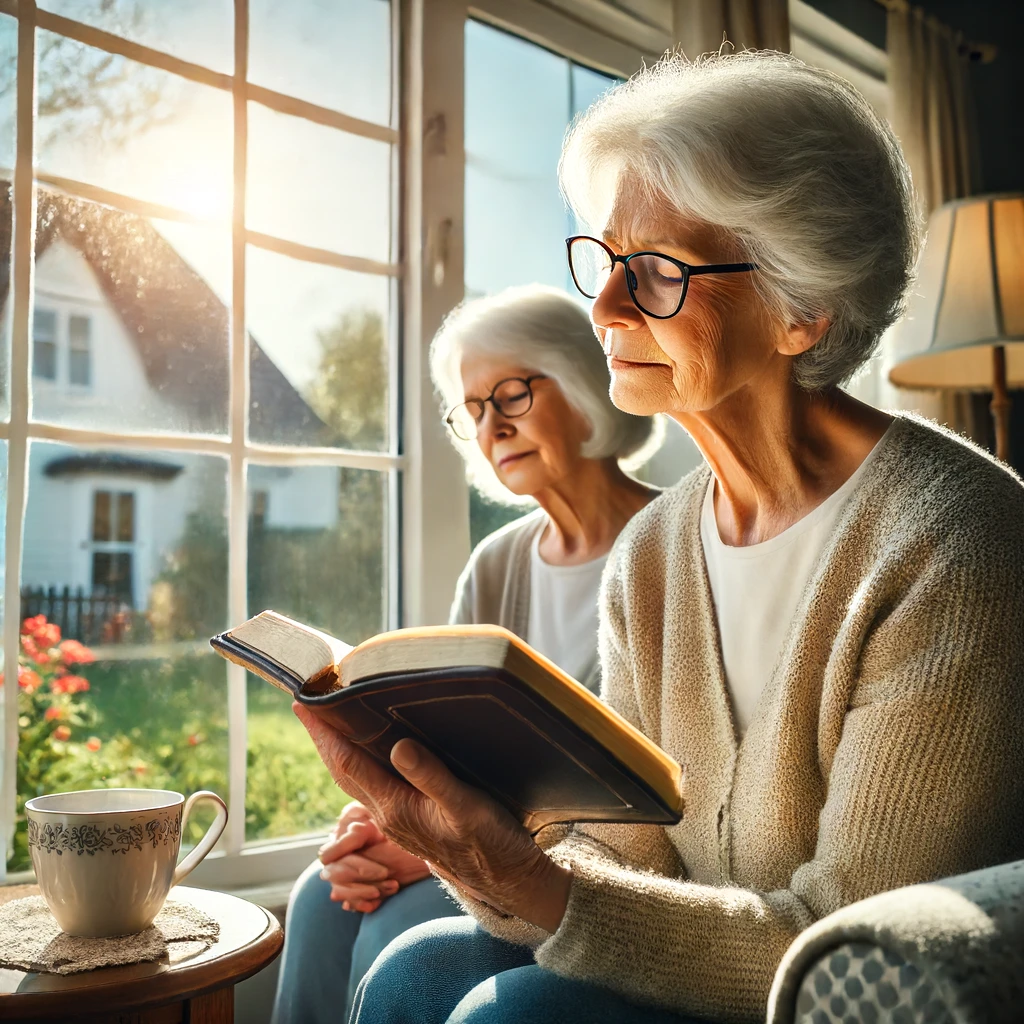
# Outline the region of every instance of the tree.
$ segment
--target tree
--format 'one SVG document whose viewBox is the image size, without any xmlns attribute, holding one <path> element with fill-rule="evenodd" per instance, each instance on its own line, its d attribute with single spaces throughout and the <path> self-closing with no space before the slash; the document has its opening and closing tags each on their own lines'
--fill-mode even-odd
<svg viewBox="0 0 1024 1024">
<path fill-rule="evenodd" d="M 385 447 L 387 436 L 387 404 L 388 382 L 387 348 L 382 315 L 376 311 L 358 308 L 344 313 L 333 327 L 317 332 L 321 352 L 317 373 L 305 397 L 319 417 L 338 433 L 339 443 L 346 447 L 375 450 Z"/>
<path fill-rule="evenodd" d="M 55 141 L 77 136 L 105 146 L 118 146 L 143 130 L 175 117 L 176 79 L 152 68 L 50 32 L 39 32 L 37 39 L 37 113 L 39 129 L 38 146 L 42 152 Z M 80 0 L 73 16 L 128 38 L 138 38 L 154 12 L 138 0 Z M 16 32 L 0 39 L 0 106 L 13 112 L 17 62 Z"/>
</svg>

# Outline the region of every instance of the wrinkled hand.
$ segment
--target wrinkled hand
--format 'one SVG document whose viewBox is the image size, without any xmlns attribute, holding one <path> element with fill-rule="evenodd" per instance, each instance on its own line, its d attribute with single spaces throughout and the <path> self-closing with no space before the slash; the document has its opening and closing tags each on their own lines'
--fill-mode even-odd
<svg viewBox="0 0 1024 1024">
<path fill-rule="evenodd" d="M 330 839 L 319 849 L 318 856 L 324 866 L 319 877 L 331 883 L 330 900 L 343 903 L 344 909 L 368 913 L 375 911 L 387 897 L 393 895 L 401 888 L 429 876 L 429 868 L 422 860 L 407 853 L 381 833 L 368 809 L 356 800 L 344 807 Z"/>
<path fill-rule="evenodd" d="M 536 844 L 528 832 L 502 806 L 481 791 L 460 781 L 435 757 L 413 740 L 400 740 L 391 751 L 392 764 L 407 782 L 395 779 L 362 750 L 298 702 L 292 707 L 312 738 L 325 765 L 339 786 L 359 800 L 372 819 L 373 827 L 410 854 L 427 862 L 435 872 L 449 879 L 474 898 L 554 933 L 567 906 L 571 875 L 569 870 L 553 862 Z M 367 829 L 367 822 L 355 820 L 349 827 Z"/>
</svg>

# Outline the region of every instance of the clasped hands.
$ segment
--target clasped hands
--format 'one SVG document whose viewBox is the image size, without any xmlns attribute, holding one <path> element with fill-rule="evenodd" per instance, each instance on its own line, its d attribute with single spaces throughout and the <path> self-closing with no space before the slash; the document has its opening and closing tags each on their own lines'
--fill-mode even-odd
<svg viewBox="0 0 1024 1024">
<path fill-rule="evenodd" d="M 563 917 L 568 900 L 572 872 L 551 859 L 507 810 L 480 790 L 462 782 L 425 748 L 410 739 L 400 740 L 392 750 L 391 762 L 405 781 L 394 778 L 360 748 L 298 702 L 292 708 L 312 738 L 323 761 L 338 786 L 360 803 L 342 815 L 334 838 L 320 850 L 325 864 L 323 877 L 332 882 L 332 897 L 346 901 L 351 909 L 371 911 L 401 887 L 426 876 L 428 867 L 471 897 L 553 933 Z"/>
</svg>

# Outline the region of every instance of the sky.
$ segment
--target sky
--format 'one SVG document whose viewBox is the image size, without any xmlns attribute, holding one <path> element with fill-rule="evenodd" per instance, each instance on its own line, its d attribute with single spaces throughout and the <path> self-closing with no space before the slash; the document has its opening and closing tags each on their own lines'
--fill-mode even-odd
<svg viewBox="0 0 1024 1024">
<path fill-rule="evenodd" d="M 491 293 L 508 285 L 538 281 L 570 289 L 562 240 L 572 229 L 556 184 L 556 167 L 562 137 L 571 117 L 609 86 L 611 80 L 527 42 L 473 21 L 466 28 L 466 293 Z M 40 115 L 37 130 L 37 165 L 41 171 L 83 181 L 206 219 L 201 225 L 162 220 L 153 223 L 226 303 L 231 293 L 230 208 L 232 164 L 232 107 L 229 93 L 125 61 L 131 89 L 149 88 L 158 99 L 148 126 L 122 139 L 111 119 Z M 390 261 L 393 224 L 392 147 L 271 111 L 250 102 L 246 223 L 251 229 L 345 254 Z M 390 10 L 387 0 L 250 0 L 250 80 L 381 124 L 391 121 Z M 247 319 L 250 332 L 295 385 L 304 389 L 315 372 L 319 353 L 316 332 L 331 326 L 345 310 L 361 306 L 388 313 L 390 282 L 385 278 L 316 265 L 251 248 L 247 266 Z M 106 10 L 99 0 L 39 0 L 40 7 L 86 21 L 224 73 L 233 69 L 231 0 L 181 0 L 143 3 L 139 19 L 130 17 L 141 0 L 120 0 Z M 62 66 L 41 64 L 40 96 L 72 68 L 102 59 L 95 51 L 68 42 Z M 13 161 L 13 89 L 0 98 L 0 163 L 9 168 Z M 13 47 L 13 19 L 0 17 L 0 58 Z M 40 32 L 40 50 L 50 40 Z"/>
</svg>

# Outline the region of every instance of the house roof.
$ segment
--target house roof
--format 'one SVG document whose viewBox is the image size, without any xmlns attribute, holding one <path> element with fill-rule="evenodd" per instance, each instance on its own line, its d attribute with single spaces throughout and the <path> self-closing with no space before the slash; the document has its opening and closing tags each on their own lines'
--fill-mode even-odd
<svg viewBox="0 0 1024 1024">
<path fill-rule="evenodd" d="M 196 432 L 225 432 L 228 427 L 229 312 L 205 281 L 144 217 L 54 192 L 37 189 L 36 259 L 59 237 L 81 254 L 94 272 L 103 291 L 136 344 L 150 385 L 168 400 L 188 410 L 188 420 Z M 250 334 L 250 436 L 273 443 L 330 444 L 337 439 Z M 5 304 L 9 289 L 12 215 L 9 182 L 0 182 L 0 309 Z"/>
</svg>

